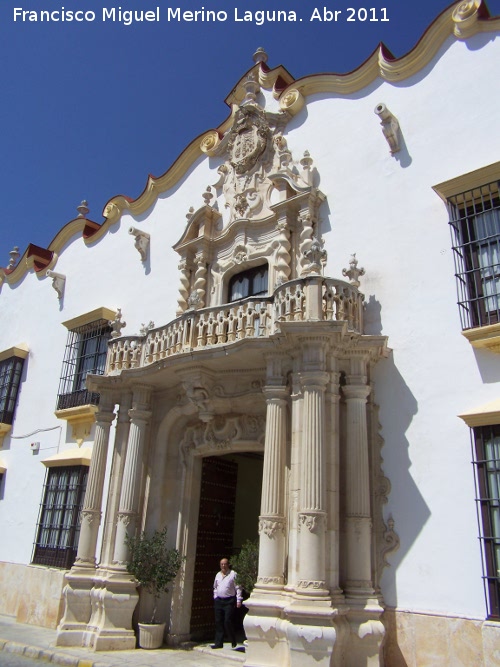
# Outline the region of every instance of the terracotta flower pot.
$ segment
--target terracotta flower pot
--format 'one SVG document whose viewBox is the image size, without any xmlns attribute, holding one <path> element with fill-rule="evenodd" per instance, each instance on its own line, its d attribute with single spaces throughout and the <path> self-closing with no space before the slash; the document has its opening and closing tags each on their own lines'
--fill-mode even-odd
<svg viewBox="0 0 500 667">
<path fill-rule="evenodd" d="M 139 646 L 144 649 L 156 649 L 161 647 L 163 643 L 163 639 L 166 623 L 152 624 L 138 623 L 139 631 Z"/>
</svg>

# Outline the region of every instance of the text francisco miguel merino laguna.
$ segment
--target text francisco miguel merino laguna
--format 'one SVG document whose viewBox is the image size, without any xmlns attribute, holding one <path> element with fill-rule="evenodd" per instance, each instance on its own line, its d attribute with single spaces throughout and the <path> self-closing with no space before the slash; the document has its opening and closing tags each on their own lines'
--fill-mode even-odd
<svg viewBox="0 0 500 667">
<path fill-rule="evenodd" d="M 160 22 L 160 6 L 149 10 L 124 10 L 120 7 L 103 8 L 100 16 L 92 10 L 68 10 L 63 7 L 55 10 L 36 10 L 19 7 L 13 7 L 13 22 L 93 22 L 99 19 L 103 22 L 109 21 L 121 23 L 128 26 L 138 22 Z M 192 11 L 183 11 L 178 7 L 167 7 L 162 10 L 167 21 L 186 22 L 224 22 L 230 20 L 237 22 L 251 22 L 257 25 L 262 25 L 268 22 L 293 22 L 302 21 L 295 11 L 273 10 L 240 10 L 235 7 L 230 14 L 223 10 L 205 10 L 204 6 L 200 10 Z M 305 21 L 335 22 L 346 21 L 389 22 L 386 8 L 352 8 L 348 7 L 342 10 L 321 7 L 311 9 Z"/>
</svg>

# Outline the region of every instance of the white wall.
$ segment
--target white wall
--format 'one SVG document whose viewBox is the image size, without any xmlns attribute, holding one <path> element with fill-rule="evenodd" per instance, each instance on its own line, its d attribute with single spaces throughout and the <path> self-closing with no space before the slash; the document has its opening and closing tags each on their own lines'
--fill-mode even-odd
<svg viewBox="0 0 500 667">
<path fill-rule="evenodd" d="M 347 96 L 316 94 L 288 127 L 287 142 L 296 161 L 309 149 L 320 177 L 319 187 L 328 197 L 322 211 L 322 225 L 328 252 L 327 275 L 340 278 L 353 251 L 366 271 L 361 288 L 367 299 L 367 333 L 387 334 L 393 355 L 379 364 L 374 373 L 374 396 L 380 408 L 385 473 L 392 485 L 385 516 L 392 514 L 402 544 L 384 575 L 384 594 L 388 605 L 484 618 L 485 614 L 475 508 L 469 430 L 456 415 L 499 396 L 500 358 L 488 352 L 476 353 L 462 335 L 457 307 L 453 260 L 445 206 L 432 189 L 432 185 L 499 160 L 500 141 L 496 123 L 500 101 L 496 65 L 500 60 L 500 44 L 480 35 L 463 43 L 450 40 L 424 71 L 398 84 L 376 81 L 361 92 Z M 31 349 L 11 437 L 7 436 L 0 457 L 8 466 L 0 512 L 4 538 L 0 542 L 0 560 L 29 563 L 45 470 L 39 459 L 75 445 L 54 413 L 67 330 L 60 323 L 100 306 L 121 307 L 127 326 L 123 334 L 138 333 L 141 324 L 153 320 L 157 327 L 175 318 L 178 292 L 178 255 L 171 249 L 184 230 L 188 208 L 202 206 L 202 192 L 217 180 L 217 160 L 200 159 L 172 191 L 161 196 L 151 209 L 136 219 L 127 213 L 100 241 L 88 246 L 78 236 L 66 245 L 54 270 L 68 276 L 62 309 L 48 279 L 40 279 L 30 272 L 19 284 L 1 287 L 0 350 L 25 341 Z M 373 108 L 382 101 L 399 119 L 404 142 L 401 152 L 392 157 Z M 144 266 L 127 230 L 133 225 L 151 235 L 150 259 Z M 41 442 L 40 456 L 32 456 L 28 442 Z"/>
</svg>

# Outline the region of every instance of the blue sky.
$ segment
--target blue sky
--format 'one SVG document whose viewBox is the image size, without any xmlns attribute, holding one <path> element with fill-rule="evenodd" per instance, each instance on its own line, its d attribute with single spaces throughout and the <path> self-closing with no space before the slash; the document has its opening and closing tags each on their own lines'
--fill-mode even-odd
<svg viewBox="0 0 500 667">
<path fill-rule="evenodd" d="M 229 112 L 223 100 L 245 71 L 253 65 L 252 54 L 261 45 L 269 54 L 268 66 L 284 65 L 295 78 L 318 72 L 346 73 L 358 67 L 382 40 L 398 58 L 413 47 L 430 23 L 451 4 L 446 0 L 339 0 L 315 4 L 314 0 L 140 0 L 3 0 L 0 9 L 0 147 L 0 186 L 2 201 L 0 223 L 0 266 L 8 265 L 10 249 L 16 244 L 22 253 L 30 242 L 46 248 L 61 227 L 77 215 L 76 207 L 82 199 L 88 199 L 91 219 L 101 223 L 104 203 L 119 193 L 134 198 L 143 190 L 148 174 L 162 175 L 192 138 L 220 124 Z M 23 10 L 95 11 L 94 22 L 33 22 L 13 20 L 15 6 Z M 101 20 L 103 7 L 142 10 L 160 9 L 160 22 L 137 23 L 129 26 Z M 235 7 L 241 18 L 246 10 L 295 10 L 304 21 L 260 25 L 234 21 Z M 168 7 L 180 7 L 182 11 L 202 8 L 228 12 L 228 21 L 218 23 L 167 22 Z M 313 8 L 340 10 L 338 23 L 309 22 Z M 345 21 L 348 7 L 374 9 L 368 16 L 389 21 Z M 500 0 L 487 0 L 491 15 L 500 15 Z"/>
</svg>

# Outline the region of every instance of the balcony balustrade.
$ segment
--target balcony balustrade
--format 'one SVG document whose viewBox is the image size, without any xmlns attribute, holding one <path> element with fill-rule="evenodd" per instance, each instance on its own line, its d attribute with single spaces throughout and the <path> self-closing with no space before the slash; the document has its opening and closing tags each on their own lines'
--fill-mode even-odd
<svg viewBox="0 0 500 667">
<path fill-rule="evenodd" d="M 282 322 L 346 321 L 349 331 L 362 334 L 363 296 L 355 286 L 344 281 L 318 276 L 310 276 L 283 283 L 268 297 L 251 297 L 220 306 L 189 310 L 166 325 L 152 329 L 142 336 L 125 336 L 112 339 L 108 347 L 106 375 L 114 375 L 124 370 L 143 367 L 175 355 L 194 352 L 223 345 L 227 346 L 243 339 L 265 338 L 280 332 Z"/>
</svg>

